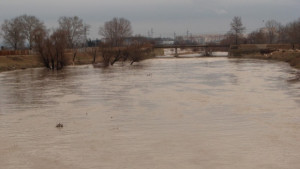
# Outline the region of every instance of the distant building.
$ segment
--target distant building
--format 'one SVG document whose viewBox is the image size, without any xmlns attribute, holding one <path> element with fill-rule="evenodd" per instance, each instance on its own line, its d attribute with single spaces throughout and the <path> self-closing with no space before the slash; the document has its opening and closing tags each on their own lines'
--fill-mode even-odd
<svg viewBox="0 0 300 169">
<path fill-rule="evenodd" d="M 175 43 L 174 39 L 168 38 L 155 38 L 154 41 L 155 45 L 174 45 Z"/>
<path fill-rule="evenodd" d="M 100 45 L 101 41 L 101 40 L 98 39 L 94 40 L 88 39 L 86 43 L 87 47 L 95 47 Z"/>
<path fill-rule="evenodd" d="M 222 40 L 226 38 L 226 36 L 225 35 L 217 34 L 204 34 L 202 35 L 194 35 L 181 37 L 177 37 L 176 40 L 177 40 L 179 44 L 181 40 L 181 42 L 183 42 L 193 44 L 206 44 L 213 43 L 217 44 L 221 42 Z"/>
<path fill-rule="evenodd" d="M 124 38 L 123 45 L 126 45 L 124 46 L 129 45 L 135 44 L 139 43 L 137 44 L 142 44 L 148 42 L 149 42 L 152 40 L 146 37 L 140 36 L 134 36 L 132 37 L 128 37 Z"/>
</svg>

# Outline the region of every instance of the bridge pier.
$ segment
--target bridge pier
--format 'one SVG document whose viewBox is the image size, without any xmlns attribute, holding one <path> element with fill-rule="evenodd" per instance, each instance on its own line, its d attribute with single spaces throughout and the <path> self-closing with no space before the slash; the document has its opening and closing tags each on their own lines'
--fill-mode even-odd
<svg viewBox="0 0 300 169">
<path fill-rule="evenodd" d="M 178 52 L 178 48 L 202 48 L 204 49 L 203 53 L 204 51 L 204 56 L 210 56 L 212 55 L 212 51 L 217 51 L 215 50 L 224 51 L 229 51 L 227 50 L 231 47 L 228 45 L 160 45 L 162 46 L 157 45 L 157 46 L 152 47 L 155 48 L 162 48 L 166 49 L 167 48 L 171 49 L 175 49 L 175 53 L 174 56 L 177 57 L 179 56 Z"/>
<path fill-rule="evenodd" d="M 178 53 L 177 47 L 175 47 L 175 53 L 174 57 L 178 57 L 179 56 Z"/>
<path fill-rule="evenodd" d="M 210 51 L 209 52 L 208 47 L 204 47 L 204 56 L 212 56 L 212 51 Z"/>
</svg>

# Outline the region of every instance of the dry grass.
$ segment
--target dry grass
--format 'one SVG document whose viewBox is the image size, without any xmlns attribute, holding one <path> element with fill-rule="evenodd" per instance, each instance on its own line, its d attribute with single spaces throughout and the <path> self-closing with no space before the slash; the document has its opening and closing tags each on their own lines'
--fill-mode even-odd
<svg viewBox="0 0 300 169">
<path fill-rule="evenodd" d="M 20 69 L 42 67 L 44 66 L 42 61 L 39 55 L 12 55 L 10 56 L 0 56 L 0 72 L 5 71 Z M 76 65 L 87 64 L 91 64 L 93 60 L 93 56 L 85 52 L 78 52 L 75 61 L 75 63 L 73 63 L 73 53 L 66 53 L 66 64 L 69 65 L 75 64 Z M 98 54 L 96 58 L 96 62 L 101 62 L 102 60 L 101 56 Z"/>
<path fill-rule="evenodd" d="M 269 59 L 272 59 L 286 62 L 290 63 L 290 65 L 296 68 L 300 69 L 300 50 L 280 50 L 278 51 L 272 52 L 272 53 L 265 56 L 266 57 Z"/>
<path fill-rule="evenodd" d="M 249 58 L 262 59 L 269 59 L 287 62 L 293 67 L 300 69 L 300 51 L 299 49 L 297 50 L 287 49 L 289 45 L 265 45 L 264 49 L 263 46 L 251 45 L 242 45 L 238 47 L 240 48 L 231 49 L 231 57 Z M 263 55 L 260 51 L 265 49 L 272 49 L 276 50 L 270 53 L 264 54 Z M 271 46 L 273 48 L 268 48 Z M 299 45 L 295 46 L 299 47 Z"/>
<path fill-rule="evenodd" d="M 0 72 L 12 70 L 21 69 L 31 68 L 42 67 L 44 66 L 42 61 L 39 55 L 13 55 L 9 56 L 0 56 Z M 77 65 L 88 64 L 92 64 L 93 60 L 93 56 L 87 52 L 86 51 L 78 52 L 76 56 L 75 63 L 73 63 L 73 53 L 70 51 L 68 51 L 65 56 L 66 56 L 66 64 L 69 65 L 73 65 L 73 64 Z M 163 50 L 159 49 L 154 49 L 153 53 L 152 51 L 149 57 L 152 57 L 163 54 Z M 96 56 L 96 63 L 102 62 L 102 57 L 100 52 L 98 52 Z"/>
<path fill-rule="evenodd" d="M 92 64 L 93 60 L 93 56 L 92 55 L 87 53 L 88 52 L 78 52 L 76 56 L 75 63 L 73 63 L 73 53 L 66 53 L 66 64 L 69 65 L 75 64 L 76 65 L 88 64 Z M 96 62 L 102 62 L 102 58 L 100 54 L 102 54 L 98 52 L 96 58 Z"/>
<path fill-rule="evenodd" d="M 3 71 L 13 70 L 18 69 L 32 68 L 44 66 L 40 59 L 38 55 L 12 55 L 10 56 L 0 56 L 0 72 Z"/>
</svg>

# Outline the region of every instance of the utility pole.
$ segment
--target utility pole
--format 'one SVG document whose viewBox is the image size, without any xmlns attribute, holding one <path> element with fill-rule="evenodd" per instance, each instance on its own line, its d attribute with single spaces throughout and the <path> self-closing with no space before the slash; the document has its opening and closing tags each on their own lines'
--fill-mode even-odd
<svg viewBox="0 0 300 169">
<path fill-rule="evenodd" d="M 151 30 L 151 37 L 153 38 L 154 31 L 152 27 Z"/>
<path fill-rule="evenodd" d="M 187 30 L 187 40 L 189 36 L 189 30 Z"/>
</svg>

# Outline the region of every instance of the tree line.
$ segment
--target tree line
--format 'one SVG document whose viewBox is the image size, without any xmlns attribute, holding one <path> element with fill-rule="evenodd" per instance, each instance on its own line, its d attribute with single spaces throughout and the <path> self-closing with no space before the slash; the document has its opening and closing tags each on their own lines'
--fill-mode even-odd
<svg viewBox="0 0 300 169">
<path fill-rule="evenodd" d="M 88 25 L 83 23 L 83 20 L 76 16 L 72 17 L 60 17 L 58 20 L 59 27 L 51 30 L 46 28 L 45 24 L 35 16 L 22 15 L 9 20 L 5 20 L 1 27 L 2 32 L 1 33 L 2 37 L 4 40 L 4 44 L 16 50 L 21 49 L 25 49 L 36 50 L 40 55 L 42 59 L 45 66 L 50 69 L 61 69 L 65 64 L 65 48 L 74 49 L 74 58 L 77 52 L 76 48 L 84 43 L 89 29 Z M 25 46 L 26 43 L 29 46 Z"/>
<path fill-rule="evenodd" d="M 1 25 L 0 37 L 1 35 L 4 41 L 4 44 L 16 50 L 21 49 L 33 49 L 39 53 L 45 66 L 50 69 L 62 69 L 66 63 L 65 51 L 69 48 L 72 52 L 72 60 L 75 64 L 78 49 L 86 45 L 87 41 L 87 36 L 91 27 L 88 24 L 84 23 L 82 19 L 76 16 L 70 17 L 60 17 L 58 20 L 58 27 L 51 29 L 46 28 L 44 22 L 34 16 L 26 15 L 22 15 L 5 21 Z M 99 55 L 102 57 L 103 65 L 106 66 L 112 65 L 118 61 L 130 61 L 132 63 L 137 62 L 146 58 L 150 52 L 151 46 L 146 39 L 141 37 L 135 38 L 132 37 L 132 29 L 130 21 L 124 18 L 115 18 L 106 22 L 99 29 L 99 35 L 103 36 L 105 40 L 99 43 L 97 48 L 91 49 L 88 53 L 93 56 L 93 63 L 96 63 L 96 56 Z M 280 43 L 300 43 L 300 19 L 284 25 L 274 20 L 266 21 L 265 26 L 256 30 L 245 36 L 244 32 L 246 29 L 243 25 L 241 17 L 235 16 L 230 24 L 231 28 L 226 37 L 221 43 L 224 44 L 234 44 L 249 43 L 253 44 Z"/>
<path fill-rule="evenodd" d="M 293 44 L 300 43 L 300 18 L 285 25 L 281 24 L 282 23 L 275 21 L 277 20 L 269 20 L 265 22 L 265 26 L 254 31 L 246 35 L 244 33 L 246 29 L 243 25 L 241 17 L 235 16 L 230 24 L 231 28 L 229 32 L 225 35 L 228 37 L 221 42 L 223 44 L 279 44 L 285 44 L 289 43 Z"/>
<path fill-rule="evenodd" d="M 130 21 L 124 18 L 114 18 L 111 20 L 106 22 L 99 30 L 99 34 L 105 38 L 105 41 L 100 44 L 100 48 L 101 54 L 103 61 L 103 66 L 112 65 L 118 61 L 124 62 L 129 60 L 131 65 L 135 62 L 138 62 L 149 57 L 150 57 L 150 53 L 152 49 L 152 45 L 150 43 L 146 38 L 142 37 L 132 37 L 132 29 Z"/>
<path fill-rule="evenodd" d="M 6 45 L 16 50 L 25 48 L 37 51 L 41 57 L 45 66 L 50 69 L 62 69 L 66 63 L 65 50 L 70 49 L 72 50 L 73 58 L 73 64 L 75 61 L 78 49 L 84 46 L 87 42 L 87 38 L 90 28 L 88 24 L 84 23 L 82 19 L 76 16 L 72 17 L 60 17 L 58 20 L 58 28 L 51 29 L 47 29 L 44 23 L 35 16 L 22 15 L 9 20 L 5 20 L 1 27 L 1 35 Z M 122 18 L 114 18 L 111 20 L 106 22 L 99 30 L 99 34 L 105 38 L 105 42 L 101 42 L 96 48 L 91 49 L 88 53 L 94 56 L 93 63 L 95 63 L 97 54 L 101 53 L 104 66 L 114 65 L 113 64 L 118 61 L 131 61 L 131 64 L 145 58 L 150 48 L 146 41 L 135 40 L 124 46 L 124 39 L 132 36 L 132 28 L 129 20 Z"/>
</svg>

